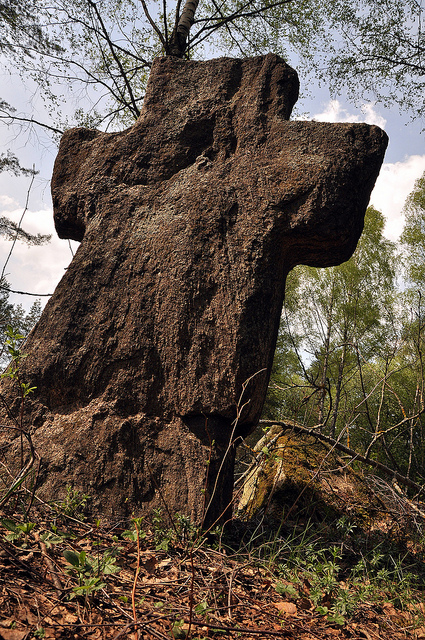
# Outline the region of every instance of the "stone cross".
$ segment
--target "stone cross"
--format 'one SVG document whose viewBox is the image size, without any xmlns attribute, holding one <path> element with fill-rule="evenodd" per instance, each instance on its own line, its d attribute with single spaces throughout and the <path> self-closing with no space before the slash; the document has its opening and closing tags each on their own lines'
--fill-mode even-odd
<svg viewBox="0 0 425 640">
<path fill-rule="evenodd" d="M 34 441 L 42 459 L 40 493 L 46 497 L 58 496 L 68 484 L 93 496 L 93 508 L 111 516 L 145 512 L 163 506 L 209 524 L 228 515 L 232 494 L 235 441 L 256 427 L 264 401 L 275 347 L 287 273 L 297 264 L 325 267 L 348 260 L 362 231 L 364 213 L 384 155 L 388 137 L 379 128 L 362 124 L 329 124 L 288 120 L 298 94 L 298 75 L 275 54 L 243 60 L 229 59 L 195 62 L 166 57 L 154 61 L 140 118 L 128 131 L 110 134 L 79 128 L 64 133 L 51 182 L 58 236 L 81 241 L 78 251 L 25 346 L 24 378 L 38 387 L 27 416 L 34 428 Z M 12 394 L 5 381 L 2 392 Z"/>
</svg>

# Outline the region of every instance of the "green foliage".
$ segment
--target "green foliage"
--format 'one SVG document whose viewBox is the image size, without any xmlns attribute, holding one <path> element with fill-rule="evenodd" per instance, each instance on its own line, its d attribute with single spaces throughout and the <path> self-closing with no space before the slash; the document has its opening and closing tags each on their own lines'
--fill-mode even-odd
<svg viewBox="0 0 425 640">
<path fill-rule="evenodd" d="M 370 207 L 367 212 L 364 231 L 353 257 L 341 266 L 324 269 L 301 267 L 295 269 L 295 279 L 292 283 L 292 273 L 288 275 L 289 289 L 289 302 L 285 300 L 275 364 L 280 377 L 272 374 L 272 391 L 277 388 L 280 398 L 280 411 L 283 416 L 290 416 L 310 426 L 320 423 L 326 423 L 333 434 L 338 430 L 338 419 L 341 414 L 341 405 L 344 400 L 344 409 L 349 409 L 348 401 L 351 394 L 347 386 L 360 359 L 375 356 L 386 348 L 386 337 L 388 333 L 387 318 L 393 307 L 395 292 L 395 245 L 383 237 L 384 220 L 382 214 Z"/>
<path fill-rule="evenodd" d="M 56 525 L 51 525 L 51 530 L 43 532 L 40 536 L 40 540 L 45 543 L 47 550 L 55 546 L 64 542 L 67 538 L 71 537 L 70 535 L 59 531 Z"/>
<path fill-rule="evenodd" d="M 7 239 L 16 242 L 17 239 L 30 245 L 38 246 L 44 244 L 50 240 L 51 236 L 39 234 L 34 235 L 21 228 L 20 223 L 17 224 L 5 216 L 0 216 L 0 235 Z M 0 173 L 6 171 L 16 176 L 24 175 L 33 177 L 38 173 L 33 169 L 26 169 L 21 166 L 17 157 L 9 151 L 0 155 Z M 12 109 L 9 105 L 0 99 L 0 112 L 5 109 Z M 3 277 L 4 267 L 0 280 L 0 289 L 7 288 L 7 284 Z"/>
<path fill-rule="evenodd" d="M 31 169 L 27 169 L 22 167 L 19 162 L 18 158 L 8 150 L 7 152 L 0 155 L 0 172 L 7 171 L 12 174 L 16 176 L 23 175 L 28 176 L 32 176 L 38 173 Z"/>
<path fill-rule="evenodd" d="M 199 528 L 195 526 L 187 516 L 177 513 L 170 524 L 169 519 L 165 519 L 162 510 L 159 508 L 153 511 L 152 518 L 152 527 L 156 550 L 167 551 L 175 545 L 182 546 L 188 546 L 199 537 Z"/>
<path fill-rule="evenodd" d="M 19 435 L 21 443 L 21 469 L 5 492 L 0 501 L 0 506 L 3 506 L 12 496 L 16 494 L 30 476 L 33 465 L 37 454 L 34 447 L 30 433 L 26 428 L 24 417 L 26 402 L 29 395 L 34 392 L 36 388 L 22 379 L 20 367 L 22 359 L 26 357 L 21 350 L 21 342 L 25 337 L 16 329 L 9 325 L 5 328 L 5 338 L 4 347 L 10 361 L 6 370 L 0 377 L 10 379 L 14 386 L 18 391 L 19 405 L 18 415 L 16 417 L 6 403 L 6 405 L 9 415 L 13 422 L 12 430 L 16 431 Z M 24 438 L 27 444 L 29 456 L 24 464 Z M 34 486 L 35 479 L 33 475 L 30 485 Z"/>
<path fill-rule="evenodd" d="M 3 535 L 9 542 L 3 545 L 5 550 L 11 549 L 13 558 L 22 566 L 28 566 L 38 583 L 42 575 L 39 563 L 47 559 L 45 550 L 40 556 L 40 541 L 45 543 L 62 591 L 62 611 L 77 613 L 75 627 L 70 626 L 70 631 L 79 633 L 84 622 L 82 606 L 88 607 L 107 624 L 131 620 L 134 605 L 140 622 L 147 619 L 163 623 L 162 631 L 176 638 L 187 637 L 189 631 L 188 616 L 194 620 L 191 637 L 201 639 L 198 633 L 203 621 L 213 634 L 229 635 L 229 631 L 217 629 L 213 625 L 228 627 L 238 634 L 238 623 L 246 627 L 238 613 L 247 611 L 247 622 L 252 614 L 252 592 L 273 611 L 273 604 L 283 600 L 295 603 L 299 610 L 308 609 L 299 619 L 323 616 L 321 624 L 342 625 L 367 613 L 380 616 L 383 606 L 409 612 L 406 623 L 421 626 L 424 576 L 423 549 L 417 539 L 397 539 L 391 532 L 353 526 L 347 516 L 337 522 L 290 521 L 285 530 L 274 532 L 272 528 L 256 528 L 247 544 L 244 540 L 251 530 L 249 522 L 246 529 L 222 534 L 220 552 L 207 545 L 184 548 L 177 542 L 167 555 L 165 564 L 157 561 L 165 555 L 155 553 L 154 531 L 141 518 L 134 518 L 128 531 L 122 534 L 127 543 L 115 536 L 116 524 L 107 532 L 97 520 L 84 525 L 72 522 L 66 536 L 48 523 L 57 514 L 47 504 L 48 514 L 37 512 L 37 525 L 19 517 L 0 520 Z M 134 568 L 146 552 L 155 559 L 155 577 L 148 592 L 145 580 L 138 580 Z M 237 596 L 233 625 L 230 618 L 222 624 L 222 612 L 228 608 L 228 589 L 222 590 L 225 575 L 232 576 L 231 592 Z M 190 605 L 173 592 L 174 572 L 178 572 L 178 584 L 192 584 Z M 143 525 L 143 544 L 136 545 L 132 534 Z M 44 637 L 44 628 L 36 624 L 31 631 L 35 637 Z M 40 609 L 39 623 L 49 626 L 45 610 Z M 43 586 L 49 596 L 52 588 L 49 573 Z M 20 537 L 12 540 L 7 537 L 10 531 Z M 118 564 L 126 569 L 120 576 Z M 19 569 L 10 576 L 12 582 Z M 131 593 L 132 583 L 138 589 Z M 50 613 L 48 599 L 45 606 Z M 272 613 L 269 619 L 277 621 Z"/>
<path fill-rule="evenodd" d="M 183 619 L 180 619 L 175 621 L 172 627 L 171 632 L 171 636 L 177 640 L 184 640 L 187 636 L 187 631 L 185 627 L 184 629 L 185 624 Z"/>
<path fill-rule="evenodd" d="M 94 556 L 89 555 L 84 551 L 78 553 L 71 549 L 67 549 L 63 551 L 63 556 L 70 566 L 67 570 L 69 574 L 77 577 L 78 581 L 78 585 L 72 588 L 72 597 L 79 596 L 83 596 L 86 602 L 89 597 L 95 592 L 105 587 L 106 583 L 102 581 L 102 576 L 114 574 L 121 570 L 116 565 L 116 559 L 115 555 L 107 552 L 102 555 Z"/>
<path fill-rule="evenodd" d="M 207 614 L 212 611 L 211 607 L 209 607 L 208 603 L 204 601 L 202 601 L 195 606 L 194 610 L 197 616 L 206 616 L 208 620 Z"/>
<path fill-rule="evenodd" d="M 21 305 L 13 305 L 8 301 L 9 297 L 8 291 L 1 287 L 8 285 L 3 278 L 0 282 L 0 367 L 3 366 L 11 360 L 22 345 L 26 337 L 41 315 L 41 306 L 39 301 L 36 301 L 27 313 Z"/>
<path fill-rule="evenodd" d="M 423 57 L 425 38 L 422 27 L 424 7 L 422 2 L 415 0 L 364 0 L 354 3 L 343 0 L 338 0 L 330 4 L 329 26 L 330 38 L 326 40 L 327 46 L 314 61 L 315 69 L 326 83 L 332 82 L 334 92 L 348 91 L 348 96 L 357 101 L 376 100 L 388 107 L 395 104 L 402 110 L 410 112 L 415 117 L 422 117 L 425 113 L 425 108 L 422 97 L 425 87 L 425 65 Z"/>
<path fill-rule="evenodd" d="M 14 222 L 5 216 L 0 216 L 0 236 L 2 236 L 8 240 L 13 240 L 17 239 L 22 242 L 24 242 L 32 246 L 39 246 L 44 244 L 49 241 L 51 237 L 50 235 L 36 234 L 37 235 L 31 234 Z"/>
<path fill-rule="evenodd" d="M 340 523 L 328 521 L 322 531 L 310 523 L 301 522 L 298 527 L 294 526 L 282 537 L 278 532 L 265 543 L 255 538 L 249 541 L 246 551 L 252 562 L 265 567 L 268 574 L 278 575 L 274 587 L 282 598 L 304 606 L 307 599 L 315 613 L 325 617 L 330 624 L 344 625 L 365 601 L 381 603 L 391 601 L 397 608 L 413 601 L 411 585 L 423 582 L 420 565 L 413 567 L 402 553 L 394 551 L 387 538 L 369 548 L 363 537 L 363 532 L 346 520 Z M 337 542 L 341 525 L 346 531 L 344 541 Z M 416 574 L 419 569 L 420 577 Z"/>
<path fill-rule="evenodd" d="M 36 387 L 31 387 L 29 383 L 25 383 L 20 376 L 20 367 L 22 359 L 26 357 L 21 351 L 21 343 L 24 337 L 18 330 L 9 325 L 5 329 L 5 347 L 10 361 L 7 369 L 0 377 L 3 378 L 8 378 L 16 382 L 20 390 L 22 401 L 30 394 L 35 391 Z"/>
<path fill-rule="evenodd" d="M 66 495 L 63 500 L 55 502 L 53 506 L 61 513 L 66 516 L 74 518 L 81 521 L 85 521 L 85 510 L 90 499 L 90 496 L 68 486 L 66 489 Z"/>
<path fill-rule="evenodd" d="M 404 256 L 407 280 L 413 290 L 424 290 L 425 278 L 425 173 L 416 182 L 413 191 L 407 199 L 404 209 L 405 217 L 405 224 L 400 240 L 405 252 Z"/>
<path fill-rule="evenodd" d="M 5 540 L 15 543 L 24 542 L 26 538 L 36 525 L 31 522 L 26 522 L 20 523 L 13 520 L 6 518 L 0 519 L 0 521 L 4 528 L 11 532 L 5 536 Z"/>
<path fill-rule="evenodd" d="M 133 518 L 132 522 L 134 523 L 134 528 L 127 530 L 123 531 L 121 535 L 124 538 L 132 541 L 137 543 L 137 539 L 142 540 L 146 537 L 146 533 L 142 529 L 141 527 L 143 520 L 142 518 Z"/>
<path fill-rule="evenodd" d="M 10 325 L 7 325 L 5 332 L 6 339 L 5 340 L 5 345 L 10 361 L 7 371 L 0 376 L 3 378 L 8 378 L 16 381 L 20 387 L 24 398 L 31 392 L 36 388 L 29 388 L 28 385 L 20 381 L 19 370 L 21 362 L 25 355 L 21 353 L 20 346 L 23 339 L 24 341 L 24 335 Z"/>
<path fill-rule="evenodd" d="M 282 319 L 279 339 L 264 416 L 269 419 L 290 419 L 310 428 L 315 427 L 358 452 L 386 465 L 420 484 L 424 482 L 425 454 L 425 435 L 424 328 L 423 296 L 425 292 L 425 273 L 423 264 L 425 256 L 425 182 L 422 176 L 406 204 L 406 225 L 401 238 L 404 251 L 403 262 L 396 246 L 383 236 L 384 219 L 381 213 L 372 208 L 367 211 L 364 231 L 353 257 L 341 266 L 325 269 L 297 268 L 289 292 Z M 409 286 L 400 292 L 399 284 L 404 264 L 405 281 Z"/>
<path fill-rule="evenodd" d="M 299 67 L 303 73 L 321 74 L 325 82 L 332 81 L 336 89 L 350 87 L 353 98 L 368 96 L 388 104 L 395 102 L 417 115 L 423 113 L 422 94 L 424 69 L 422 60 L 423 36 L 420 26 L 422 6 L 414 0 L 362 0 L 355 4 L 348 0 L 295 2 L 262 0 L 242 3 L 237 0 L 225 0 L 219 4 L 206 0 L 199 3 L 188 38 L 180 53 L 191 60 L 225 55 L 241 57 L 275 52 Z M 44 126 L 55 136 L 74 124 L 111 130 L 132 124 L 139 114 L 151 65 L 154 59 L 171 51 L 175 40 L 174 26 L 178 23 L 184 3 L 105 0 L 96 3 L 85 0 L 30 1 L 18 21 L 17 1 L 9 0 L 10 12 L 0 13 L 0 22 L 11 37 L 2 51 L 14 57 L 14 64 L 24 78 L 31 78 L 39 88 L 52 121 Z M 20 122 L 20 117 L 11 105 L 2 104 L 0 116 L 9 123 Z M 73 116 L 63 119 L 63 104 L 76 106 Z M 26 27 L 30 47 L 17 40 Z M 84 95 L 84 108 L 80 103 Z"/>
<path fill-rule="evenodd" d="M 25 0 L 25 4 L 18 0 L 2 0 L 0 3 L 0 27 L 1 31 L 0 46 L 0 51 L 4 54 L 16 54 L 22 52 L 30 56 L 34 55 L 34 49 L 40 51 L 59 51 L 59 46 L 53 43 L 47 34 L 45 29 L 41 28 L 40 23 L 40 4 L 35 0 Z"/>
</svg>

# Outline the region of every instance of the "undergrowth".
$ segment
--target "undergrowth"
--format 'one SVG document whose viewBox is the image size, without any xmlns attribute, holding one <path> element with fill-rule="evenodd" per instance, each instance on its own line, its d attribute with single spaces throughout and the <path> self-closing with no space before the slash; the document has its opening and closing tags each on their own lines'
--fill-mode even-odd
<svg viewBox="0 0 425 640">
<path fill-rule="evenodd" d="M 423 537 L 409 538 L 380 531 L 366 531 L 344 517 L 330 523 L 294 520 L 272 530 L 263 523 L 235 521 L 232 527 L 205 535 L 184 516 L 177 514 L 171 525 L 159 509 L 150 520 L 139 519 L 111 524 L 100 520 L 86 521 L 80 509 L 87 498 L 69 490 L 65 501 L 48 505 L 38 502 L 30 520 L 25 515 L 25 509 L 9 511 L 0 520 L 0 560 L 9 571 L 14 558 L 21 558 L 29 576 L 44 573 L 47 587 L 55 591 L 58 610 L 70 611 L 75 628 L 92 631 L 93 620 L 104 626 L 114 610 L 122 617 L 120 624 L 98 637 L 183 638 L 199 639 L 240 632 L 244 638 L 255 632 L 252 626 L 253 602 L 261 603 L 261 610 L 256 611 L 256 629 L 260 624 L 266 638 L 278 629 L 287 629 L 305 618 L 339 629 L 348 628 L 367 615 L 380 616 L 383 622 L 379 637 L 394 637 L 394 628 L 418 638 L 424 629 L 425 546 Z M 26 638 L 64 637 L 65 623 L 39 612 L 39 622 L 28 628 Z M 23 625 L 16 614 L 15 626 Z"/>
</svg>

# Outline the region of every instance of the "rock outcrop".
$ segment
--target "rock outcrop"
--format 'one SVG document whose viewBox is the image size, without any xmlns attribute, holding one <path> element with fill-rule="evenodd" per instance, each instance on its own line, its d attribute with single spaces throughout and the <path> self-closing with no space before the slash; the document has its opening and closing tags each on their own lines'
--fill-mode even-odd
<svg viewBox="0 0 425 640">
<path fill-rule="evenodd" d="M 26 417 L 34 427 L 34 442 L 41 456 L 40 494 L 49 497 L 58 496 L 68 484 L 92 495 L 94 507 L 110 514 L 145 513 L 166 501 L 170 510 L 184 512 L 196 520 L 215 521 L 231 503 L 235 437 L 249 433 L 258 421 L 265 396 L 276 340 L 287 274 L 294 265 L 331 266 L 350 258 L 362 230 L 364 213 L 388 143 L 385 133 L 375 126 L 287 121 L 298 94 L 298 75 L 275 54 L 245 60 L 222 59 L 205 62 L 186 62 L 168 57 L 154 61 L 141 115 L 135 125 L 122 133 L 107 134 L 85 129 L 68 130 L 62 139 L 51 183 L 58 236 L 82 241 L 80 247 L 25 346 L 24 379 L 37 387 Z M 1 388 L 15 412 L 19 406 L 8 381 Z"/>
</svg>

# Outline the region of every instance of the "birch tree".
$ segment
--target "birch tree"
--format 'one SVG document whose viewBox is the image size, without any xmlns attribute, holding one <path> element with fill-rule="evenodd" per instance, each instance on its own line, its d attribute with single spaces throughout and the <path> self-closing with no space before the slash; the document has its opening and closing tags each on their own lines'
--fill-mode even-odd
<svg viewBox="0 0 425 640">
<path fill-rule="evenodd" d="M 345 425 L 347 418 L 353 411 L 353 381 L 355 377 L 358 384 L 355 403 L 360 403 L 367 390 L 362 391 L 359 376 L 364 362 L 377 357 L 387 349 L 387 335 L 391 328 L 388 317 L 394 303 L 396 280 L 395 244 L 383 237 L 384 219 L 380 212 L 371 207 L 367 211 L 364 231 L 352 259 L 339 266 L 325 269 L 298 267 L 296 275 L 299 281 L 296 296 L 296 304 L 292 303 L 292 311 L 283 314 L 281 331 L 285 335 L 290 335 L 297 352 L 299 366 L 295 376 L 287 377 L 285 385 L 280 384 L 283 403 L 285 407 L 291 397 L 290 405 L 294 411 L 294 394 L 298 401 L 297 412 L 292 417 L 308 426 L 320 425 L 320 429 L 334 437 Z"/>
</svg>

